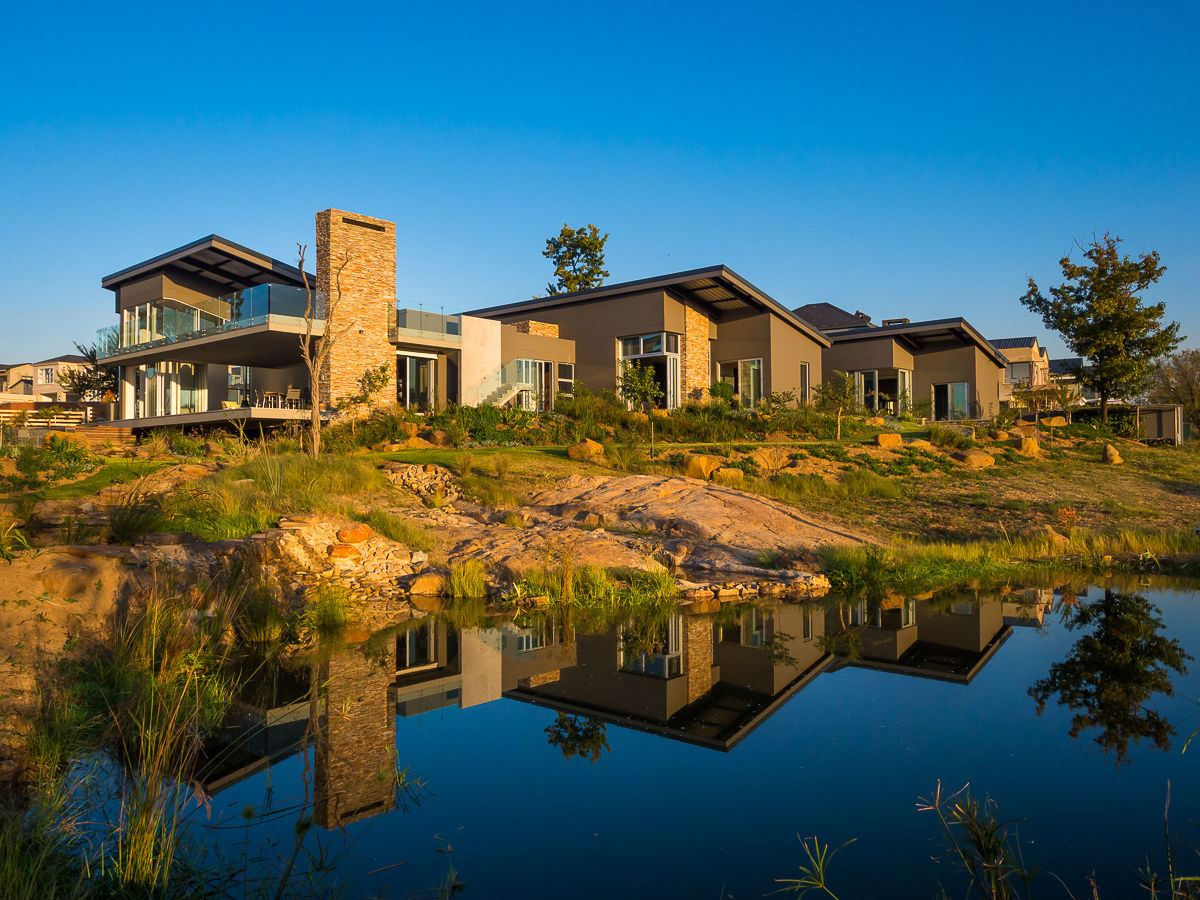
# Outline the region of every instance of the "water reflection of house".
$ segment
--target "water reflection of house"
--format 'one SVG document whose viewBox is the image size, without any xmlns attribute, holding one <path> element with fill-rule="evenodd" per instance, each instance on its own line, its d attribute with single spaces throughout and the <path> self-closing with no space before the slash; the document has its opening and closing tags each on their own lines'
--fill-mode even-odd
<svg viewBox="0 0 1200 900">
<path fill-rule="evenodd" d="M 1030 588 L 1005 595 L 1002 599 L 1002 613 L 1006 625 L 1042 628 L 1045 617 L 1052 609 L 1054 595 L 1053 590 L 1048 588 Z"/>
<path fill-rule="evenodd" d="M 1012 633 L 1004 618 L 1003 604 L 998 598 L 961 594 L 955 597 L 934 600 L 894 599 L 871 605 L 864 600 L 841 604 L 829 631 L 838 635 L 839 667 L 852 666 L 966 684 L 971 681 Z"/>
<path fill-rule="evenodd" d="M 826 667 L 832 657 L 821 648 L 824 612 L 817 604 L 786 605 L 776 610 L 748 608 L 724 625 L 706 616 L 671 615 L 658 625 L 652 647 L 632 638 L 633 625 L 577 638 L 577 666 L 561 670 L 556 679 L 538 684 L 526 682 L 505 693 L 505 697 L 546 706 L 565 713 L 582 714 L 660 735 L 728 751 Z"/>
</svg>

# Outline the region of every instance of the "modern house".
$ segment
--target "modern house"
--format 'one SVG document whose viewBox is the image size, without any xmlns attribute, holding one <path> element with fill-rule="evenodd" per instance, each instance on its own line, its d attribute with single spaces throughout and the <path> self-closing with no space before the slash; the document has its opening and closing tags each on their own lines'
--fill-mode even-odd
<svg viewBox="0 0 1200 900">
<path fill-rule="evenodd" d="M 1012 405 L 1014 390 L 1046 389 L 1052 387 L 1050 376 L 1050 362 L 1047 350 L 1040 346 L 1036 337 L 990 338 L 989 342 L 1006 359 L 1007 365 L 1000 387 L 1000 406 L 1006 408 Z"/>
<path fill-rule="evenodd" d="M 74 353 L 39 361 L 0 367 L 0 393 L 19 396 L 35 403 L 61 403 L 80 400 L 78 395 L 67 390 L 62 383 L 63 373 L 84 367 L 86 360 L 81 356 Z"/>
<path fill-rule="evenodd" d="M 630 363 L 651 368 L 663 393 L 662 406 L 673 409 L 686 401 L 707 398 L 710 385 L 719 380 L 730 383 L 742 406 L 753 407 L 771 392 L 791 392 L 799 402 L 807 402 L 822 376 L 822 354 L 830 340 L 813 326 L 730 269 L 721 265 L 475 310 L 470 315 L 514 325 L 533 318 L 556 327 L 562 337 L 576 341 L 576 378 L 591 391 L 615 390 L 623 368 Z"/>
<path fill-rule="evenodd" d="M 992 416 L 999 408 L 1000 386 L 1008 362 L 971 324 L 961 317 L 913 322 L 906 318 L 886 319 L 876 326 L 861 312 L 851 314 L 826 302 L 796 308 L 797 317 L 824 322 L 824 331 L 830 343 L 822 355 L 824 372 L 844 371 L 854 376 L 860 404 L 869 410 L 899 413 L 915 411 L 939 420 Z"/>
<path fill-rule="evenodd" d="M 397 309 L 395 227 L 393 222 L 329 208 L 316 214 L 316 270 L 313 274 L 213 234 L 103 277 L 101 286 L 113 292 L 119 324 L 101 331 L 98 341 L 104 360 L 120 367 L 119 425 L 137 428 L 236 421 L 266 423 L 308 418 L 313 401 L 324 411 L 358 391 L 358 381 L 367 369 L 386 366 L 390 387 L 373 400 L 431 409 L 448 403 L 515 402 L 532 409 L 549 408 L 557 391 L 569 391 L 574 379 L 574 343 L 558 337 L 555 327 L 528 321 L 504 325 L 491 320 Z M 306 336 L 321 337 L 328 331 L 335 341 L 313 398 L 301 351 Z"/>
</svg>

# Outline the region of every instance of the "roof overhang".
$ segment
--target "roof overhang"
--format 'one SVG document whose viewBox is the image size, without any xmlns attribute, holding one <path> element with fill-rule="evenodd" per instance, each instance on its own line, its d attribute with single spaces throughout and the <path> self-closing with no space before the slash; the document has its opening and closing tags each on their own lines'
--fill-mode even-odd
<svg viewBox="0 0 1200 900">
<path fill-rule="evenodd" d="M 297 268 L 216 235 L 211 235 L 103 277 L 101 287 L 115 291 L 124 284 L 172 269 L 180 270 L 212 281 L 231 292 L 267 283 L 304 287 L 304 274 Z M 315 276 L 307 274 L 309 285 L 315 286 Z"/>
<path fill-rule="evenodd" d="M 894 340 L 913 353 L 919 353 L 965 346 L 974 346 L 981 350 L 999 367 L 1007 366 L 1007 359 L 989 343 L 970 323 L 961 318 L 950 318 L 882 327 L 866 327 L 837 332 L 830 335 L 832 342 L 838 345 L 889 338 Z"/>
<path fill-rule="evenodd" d="M 540 310 L 572 306 L 629 294 L 663 290 L 704 309 L 719 323 L 723 317 L 735 315 L 742 311 L 755 310 L 772 312 L 794 328 L 824 347 L 830 346 L 830 341 L 822 332 L 730 269 L 722 265 L 604 286 L 589 290 L 479 309 L 465 314 L 487 318 L 501 318 L 519 314 L 535 315 Z"/>
</svg>

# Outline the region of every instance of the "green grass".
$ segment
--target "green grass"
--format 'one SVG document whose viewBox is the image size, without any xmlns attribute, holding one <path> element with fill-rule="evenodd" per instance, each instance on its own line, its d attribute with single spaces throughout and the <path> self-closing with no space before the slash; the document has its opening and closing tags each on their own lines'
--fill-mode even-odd
<svg viewBox="0 0 1200 900">
<path fill-rule="evenodd" d="M 322 640 L 338 636 L 344 631 L 349 621 L 348 598 L 345 589 L 338 585 L 322 585 L 318 590 L 316 596 L 310 600 L 303 614 L 304 627 Z"/>
<path fill-rule="evenodd" d="M 48 487 L 38 492 L 37 496 L 44 500 L 74 499 L 93 495 L 111 485 L 131 482 L 166 466 L 171 463 L 127 459 L 123 458 L 105 458 L 102 468 L 84 478 L 74 482 Z"/>
<path fill-rule="evenodd" d="M 1072 528 L 1065 536 L 1070 544 L 1058 549 L 1043 537 L 1005 541 L 982 541 L 969 544 L 901 542 L 888 547 L 835 547 L 823 551 L 826 571 L 835 587 L 854 594 L 872 585 L 909 592 L 974 582 L 992 583 L 1025 577 L 1036 571 L 1133 571 L 1156 572 L 1164 568 L 1159 556 L 1200 554 L 1200 536 L 1190 531 L 1122 528 L 1108 533 Z M 1184 565 L 1195 565 L 1189 559 Z"/>
<path fill-rule="evenodd" d="M 383 510 L 373 509 L 366 513 L 352 513 L 353 518 L 368 525 L 378 533 L 411 549 L 428 552 L 434 548 L 435 542 L 428 530 L 418 523 L 404 519 Z"/>
<path fill-rule="evenodd" d="M 480 561 L 471 559 L 456 561 L 451 567 L 447 590 L 451 597 L 457 599 L 473 599 L 487 597 L 487 575 L 486 570 Z"/>
<path fill-rule="evenodd" d="M 270 527 L 280 517 L 288 514 L 313 511 L 343 512 L 346 498 L 382 491 L 386 484 L 383 474 L 364 458 L 327 455 L 315 460 L 304 454 L 286 453 L 277 455 L 265 454 L 251 461 L 224 469 L 186 490 L 175 493 L 164 501 L 164 512 L 172 530 L 190 532 L 206 540 L 243 537 Z"/>
</svg>

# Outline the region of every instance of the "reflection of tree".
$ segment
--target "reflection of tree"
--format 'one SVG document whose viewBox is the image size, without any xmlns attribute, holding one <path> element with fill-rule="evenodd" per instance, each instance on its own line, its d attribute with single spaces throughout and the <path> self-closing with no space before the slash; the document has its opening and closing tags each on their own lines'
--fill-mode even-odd
<svg viewBox="0 0 1200 900">
<path fill-rule="evenodd" d="M 591 763 L 597 761 L 606 752 L 611 750 L 607 741 L 605 724 L 597 719 L 586 716 L 558 713 L 556 721 L 545 728 L 549 744 L 559 748 L 564 758 L 569 760 L 573 757 L 590 758 Z"/>
<path fill-rule="evenodd" d="M 1048 676 L 1038 681 L 1029 691 L 1041 713 L 1052 694 L 1074 713 L 1070 734 L 1076 738 L 1085 728 L 1100 727 L 1095 743 L 1116 756 L 1116 762 L 1128 762 L 1127 744 L 1149 737 L 1161 749 L 1167 750 L 1174 730 L 1166 718 L 1144 705 L 1154 694 L 1174 694 L 1169 671 L 1184 673 L 1189 656 L 1177 641 L 1158 634 L 1163 625 L 1158 608 L 1141 596 L 1106 590 L 1103 599 L 1080 605 L 1064 615 L 1064 625 L 1070 630 L 1092 628 L 1091 632 L 1080 636 L 1066 661 L 1052 665 Z"/>
</svg>

